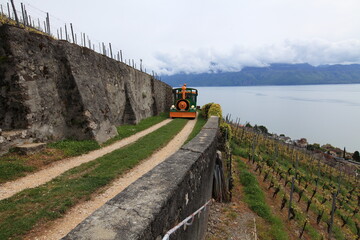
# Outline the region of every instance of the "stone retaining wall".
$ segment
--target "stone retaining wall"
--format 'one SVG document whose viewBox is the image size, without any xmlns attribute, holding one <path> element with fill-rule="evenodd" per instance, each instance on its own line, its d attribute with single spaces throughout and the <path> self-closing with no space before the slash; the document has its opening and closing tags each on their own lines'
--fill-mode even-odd
<svg viewBox="0 0 360 240">
<path fill-rule="evenodd" d="M 103 142 L 117 134 L 115 126 L 127 123 L 136 123 L 143 119 L 168 110 L 172 104 L 172 88 L 168 85 L 139 70 L 83 47 L 64 41 L 56 40 L 48 36 L 34 33 L 12 26 L 0 24 L 0 129 L 7 131 L 22 129 L 26 129 L 30 137 L 39 141 L 59 140 L 64 138 L 85 139 L 94 139 L 99 142 Z"/>
<path fill-rule="evenodd" d="M 211 117 L 202 130 L 195 138 L 170 157 L 135 182 L 101 207 L 69 233 L 64 239 L 114 239 L 133 240 L 162 239 L 165 233 L 198 209 L 212 197 L 213 174 L 216 155 L 218 124 L 218 117 Z M 189 240 L 203 239 L 206 231 L 208 216 L 208 210 L 199 217 L 196 216 L 192 225 L 185 229 L 181 228 L 171 235 L 170 239 Z"/>
</svg>

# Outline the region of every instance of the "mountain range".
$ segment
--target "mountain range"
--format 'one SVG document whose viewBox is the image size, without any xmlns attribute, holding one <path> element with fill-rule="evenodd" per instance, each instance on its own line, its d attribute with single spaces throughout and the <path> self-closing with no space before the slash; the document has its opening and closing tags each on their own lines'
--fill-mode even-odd
<svg viewBox="0 0 360 240">
<path fill-rule="evenodd" d="M 241 71 L 235 72 L 220 72 L 222 71 L 194 74 L 187 74 L 183 73 L 172 75 L 165 75 L 161 76 L 161 80 L 174 87 L 182 86 L 185 82 L 189 86 L 249 86 L 272 85 L 300 85 L 323 84 L 343 84 L 360 83 L 360 64 L 339 65 L 327 65 L 313 66 L 307 63 L 301 64 L 288 64 L 276 63 L 266 67 L 244 67 Z"/>
</svg>

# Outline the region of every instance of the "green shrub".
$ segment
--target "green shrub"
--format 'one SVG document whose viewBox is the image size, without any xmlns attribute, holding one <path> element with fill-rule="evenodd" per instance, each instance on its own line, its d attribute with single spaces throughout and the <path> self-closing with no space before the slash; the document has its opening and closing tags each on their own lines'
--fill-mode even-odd
<svg viewBox="0 0 360 240">
<path fill-rule="evenodd" d="M 204 118 L 207 119 L 208 117 L 208 112 L 213 103 L 208 103 L 204 105 L 203 105 L 201 109 L 201 113 Z"/>
<path fill-rule="evenodd" d="M 232 137 L 232 131 L 231 127 L 228 123 L 224 122 L 221 122 L 220 125 L 220 131 L 223 137 L 226 141 L 231 141 Z"/>
<path fill-rule="evenodd" d="M 221 121 L 219 128 L 221 134 L 218 142 L 219 144 L 218 146 L 220 151 L 230 151 L 230 141 L 232 137 L 232 131 L 230 125 L 223 121 Z"/>
<path fill-rule="evenodd" d="M 221 120 L 222 116 L 222 110 L 220 105 L 218 104 L 213 103 L 209 109 L 208 112 L 208 119 L 211 116 L 218 116 Z"/>
</svg>

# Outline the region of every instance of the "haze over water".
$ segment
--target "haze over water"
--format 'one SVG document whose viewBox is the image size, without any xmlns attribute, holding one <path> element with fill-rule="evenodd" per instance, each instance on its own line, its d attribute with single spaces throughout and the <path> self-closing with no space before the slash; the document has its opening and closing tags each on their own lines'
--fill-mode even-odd
<svg viewBox="0 0 360 240">
<path fill-rule="evenodd" d="M 328 143 L 340 148 L 346 147 L 347 151 L 352 152 L 356 150 L 360 150 L 360 84 L 351 84 L 347 85 L 313 85 L 291 86 L 263 86 L 241 87 L 198 87 L 199 92 L 198 105 L 203 105 L 210 102 L 215 102 L 221 104 L 224 116 L 229 113 L 234 120 L 239 116 L 242 124 L 249 121 L 251 125 L 263 125 L 267 127 L 270 133 L 285 134 L 293 139 L 306 138 L 309 143 L 318 143 L 322 145 Z"/>
</svg>

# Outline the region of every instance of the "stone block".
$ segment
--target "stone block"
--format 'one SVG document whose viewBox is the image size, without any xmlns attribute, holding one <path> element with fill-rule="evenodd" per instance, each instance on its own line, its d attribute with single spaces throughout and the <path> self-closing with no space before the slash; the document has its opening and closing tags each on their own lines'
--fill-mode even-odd
<svg viewBox="0 0 360 240">
<path fill-rule="evenodd" d="M 19 153 L 21 154 L 28 155 L 33 154 L 39 152 L 43 149 L 45 148 L 46 144 L 44 143 L 28 143 L 30 144 L 25 144 L 18 146 L 15 147 L 14 150 Z"/>
</svg>

